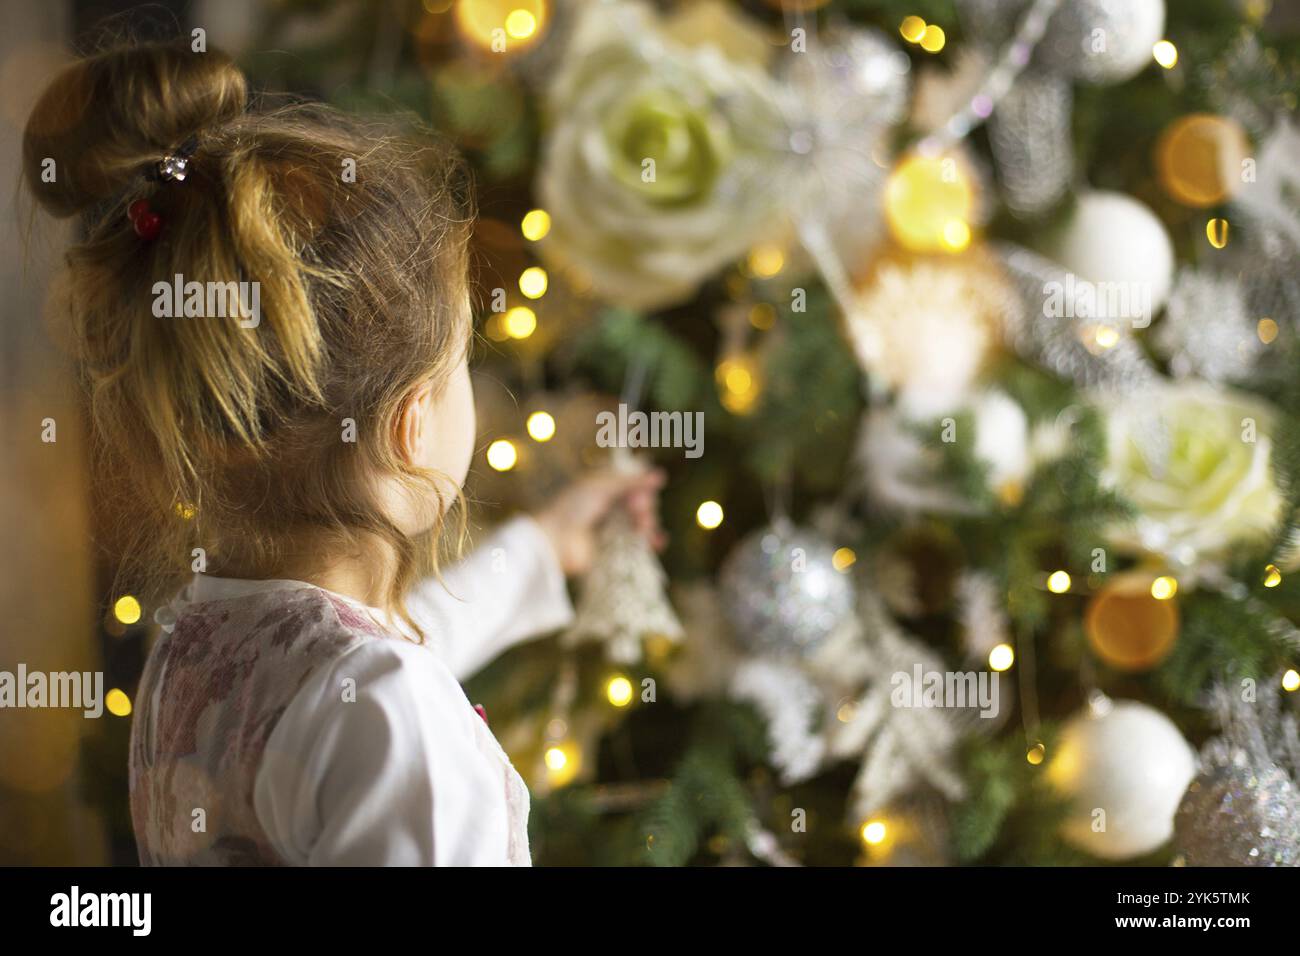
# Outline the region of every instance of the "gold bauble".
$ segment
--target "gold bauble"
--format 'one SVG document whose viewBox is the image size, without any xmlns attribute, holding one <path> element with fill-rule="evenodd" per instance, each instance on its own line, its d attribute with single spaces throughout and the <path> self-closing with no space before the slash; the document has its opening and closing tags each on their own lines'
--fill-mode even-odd
<svg viewBox="0 0 1300 956">
<path fill-rule="evenodd" d="M 893 237 L 904 247 L 915 252 L 961 252 L 970 242 L 970 225 L 975 209 L 975 191 L 971 174 L 965 163 L 956 156 L 926 157 L 914 154 L 902 159 L 889 175 L 885 188 L 885 214 Z"/>
<path fill-rule="evenodd" d="M 1091 599 L 1085 615 L 1084 625 L 1089 643 L 1095 655 L 1106 664 L 1118 670 L 1136 672 L 1148 670 L 1160 663 L 1173 648 L 1179 629 L 1179 615 L 1175 601 L 1171 599 L 1158 599 L 1152 595 L 1152 577 L 1143 573 L 1122 577 L 1109 583 Z"/>
<path fill-rule="evenodd" d="M 1233 119 L 1212 114 L 1198 113 L 1179 118 L 1165 128 L 1155 145 L 1155 161 L 1161 185 L 1170 196 L 1184 204 L 1199 208 L 1216 206 L 1232 196 L 1242 181 L 1242 163 L 1250 155 L 1250 143 L 1242 127 Z"/>
</svg>

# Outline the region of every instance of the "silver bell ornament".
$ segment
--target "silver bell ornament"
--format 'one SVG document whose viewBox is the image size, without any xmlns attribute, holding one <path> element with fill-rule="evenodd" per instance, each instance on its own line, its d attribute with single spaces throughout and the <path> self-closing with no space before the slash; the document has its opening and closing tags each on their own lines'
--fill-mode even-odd
<svg viewBox="0 0 1300 956">
<path fill-rule="evenodd" d="M 833 566 L 834 544 L 817 532 L 780 520 L 743 538 L 722 564 L 719 583 L 722 607 L 737 642 L 750 653 L 807 656 L 853 618 L 854 592 L 850 577 Z"/>
</svg>

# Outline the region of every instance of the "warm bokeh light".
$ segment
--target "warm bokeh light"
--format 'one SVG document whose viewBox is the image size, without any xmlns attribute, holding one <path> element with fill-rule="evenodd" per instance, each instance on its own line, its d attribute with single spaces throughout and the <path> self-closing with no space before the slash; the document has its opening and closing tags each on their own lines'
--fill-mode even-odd
<svg viewBox="0 0 1300 956">
<path fill-rule="evenodd" d="M 505 28 L 508 35 L 513 39 L 527 39 L 535 33 L 537 28 L 537 18 L 526 9 L 518 8 L 508 14 L 505 21 Z"/>
<path fill-rule="evenodd" d="M 521 230 L 524 237 L 530 241 L 537 241 L 543 238 L 549 233 L 551 226 L 551 216 L 543 209 L 533 209 L 524 216 L 521 223 Z"/>
<path fill-rule="evenodd" d="M 920 17 L 912 15 L 904 18 L 900 25 L 900 34 L 907 42 L 915 44 L 920 41 L 926 30 L 926 22 Z"/>
<path fill-rule="evenodd" d="M 526 426 L 529 436 L 537 442 L 545 443 L 555 436 L 556 424 L 552 415 L 545 411 L 535 411 L 527 419 Z"/>
<path fill-rule="evenodd" d="M 537 318 L 534 310 L 526 306 L 515 306 L 506 311 L 502 319 L 503 329 L 508 337 L 520 340 L 527 338 L 533 334 L 537 326 Z"/>
<path fill-rule="evenodd" d="M 840 547 L 832 554 L 832 565 L 837 571 L 846 572 L 853 566 L 857 559 L 856 553 L 852 548 L 846 547 Z"/>
<path fill-rule="evenodd" d="M 611 704 L 616 707 L 626 707 L 633 699 L 633 685 L 627 677 L 619 675 L 610 679 L 606 686 L 606 697 Z"/>
<path fill-rule="evenodd" d="M 916 252 L 957 252 L 953 240 L 969 242 L 969 224 L 975 215 L 975 191 L 970 174 L 963 161 L 955 156 L 923 156 L 911 154 L 900 161 L 890 173 L 885 187 L 884 202 L 886 217 L 892 236 L 906 249 Z"/>
<path fill-rule="evenodd" d="M 930 53 L 938 53 L 944 48 L 946 41 L 946 35 L 942 28 L 933 24 L 928 24 L 919 42 L 921 48 Z"/>
<path fill-rule="evenodd" d="M 1207 221 L 1206 230 L 1207 239 L 1214 248 L 1223 249 L 1228 244 L 1229 230 L 1229 224 L 1227 220 L 1222 218 L 1213 218 Z"/>
<path fill-rule="evenodd" d="M 1273 564 L 1266 565 L 1263 583 L 1264 587 L 1269 588 L 1274 588 L 1280 585 L 1283 579 L 1280 570 Z"/>
<path fill-rule="evenodd" d="M 784 266 L 785 258 L 782 249 L 778 246 L 770 244 L 765 244 L 755 247 L 750 253 L 748 259 L 748 266 L 751 273 L 759 278 L 770 278 L 778 274 Z"/>
<path fill-rule="evenodd" d="M 564 786 L 574 779 L 580 769 L 581 755 L 577 745 L 570 739 L 549 745 L 545 751 L 543 759 L 547 770 L 547 781 L 554 786 Z"/>
<path fill-rule="evenodd" d="M 702 528 L 709 530 L 715 529 L 722 523 L 724 516 L 723 508 L 717 501 L 709 500 L 700 504 L 697 508 L 696 517 L 697 524 Z"/>
<path fill-rule="evenodd" d="M 967 248 L 971 240 L 971 231 L 969 226 L 963 221 L 959 219 L 954 219 L 943 225 L 943 237 L 944 245 L 953 252 L 958 252 Z"/>
<path fill-rule="evenodd" d="M 1171 69 L 1176 65 L 1178 58 L 1178 52 L 1174 44 L 1167 40 L 1161 40 L 1153 45 L 1153 57 L 1159 65 L 1166 69 Z"/>
<path fill-rule="evenodd" d="M 504 53 L 530 45 L 546 25 L 547 3 L 543 0 L 456 0 L 456 24 L 462 36 L 472 44 L 486 51 Z"/>
<path fill-rule="evenodd" d="M 1072 582 L 1069 573 L 1063 570 L 1058 570 L 1053 572 L 1048 576 L 1046 584 L 1048 590 L 1053 593 L 1060 594 L 1069 591 Z"/>
<path fill-rule="evenodd" d="M 876 846 L 884 842 L 887 835 L 887 829 L 886 824 L 882 821 L 877 819 L 868 821 L 862 826 L 861 833 L 862 840 L 869 845 Z"/>
<path fill-rule="evenodd" d="M 132 705 L 129 697 L 122 689 L 114 688 L 107 692 L 104 701 L 105 708 L 114 716 L 123 717 L 129 716 L 132 711 Z"/>
<path fill-rule="evenodd" d="M 505 439 L 494 440 L 489 446 L 486 455 L 489 466 L 498 471 L 509 471 L 517 464 L 517 451 L 513 443 Z"/>
<path fill-rule="evenodd" d="M 1276 321 L 1271 318 L 1266 317 L 1260 319 L 1257 325 L 1257 334 L 1260 341 L 1264 344 L 1270 344 L 1277 339 L 1279 331 L 1279 327 Z"/>
<path fill-rule="evenodd" d="M 129 625 L 137 623 L 142 617 L 142 607 L 137 598 L 131 595 L 124 595 L 115 602 L 113 612 L 117 620 L 123 624 Z"/>
<path fill-rule="evenodd" d="M 1150 592 L 1152 596 L 1158 600 L 1167 600 L 1171 598 L 1176 594 L 1178 586 L 1177 581 L 1174 577 L 1165 575 L 1156 578 L 1151 585 Z"/>
<path fill-rule="evenodd" d="M 1014 650 L 1009 643 L 1000 643 L 991 649 L 988 658 L 989 667 L 994 671 L 1001 672 L 1008 670 L 1013 665 L 1015 657 Z"/>
<path fill-rule="evenodd" d="M 548 286 L 548 275 L 543 268 L 535 266 L 524 270 L 519 279 L 519 287 L 521 292 L 530 299 L 539 299 L 546 293 Z"/>
</svg>

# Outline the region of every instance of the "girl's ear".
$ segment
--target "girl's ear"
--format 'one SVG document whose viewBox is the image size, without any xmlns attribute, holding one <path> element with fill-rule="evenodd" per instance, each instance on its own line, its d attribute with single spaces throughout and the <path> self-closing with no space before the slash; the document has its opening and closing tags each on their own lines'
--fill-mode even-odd
<svg viewBox="0 0 1300 956">
<path fill-rule="evenodd" d="M 407 465 L 416 465 L 423 461 L 427 452 L 425 431 L 432 409 L 433 387 L 432 381 L 426 381 L 412 389 L 403 401 L 395 425 L 396 452 Z"/>
</svg>

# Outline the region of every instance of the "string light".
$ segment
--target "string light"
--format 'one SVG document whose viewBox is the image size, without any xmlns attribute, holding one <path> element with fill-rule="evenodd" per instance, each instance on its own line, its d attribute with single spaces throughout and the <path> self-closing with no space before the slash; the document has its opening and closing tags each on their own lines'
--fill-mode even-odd
<svg viewBox="0 0 1300 956">
<path fill-rule="evenodd" d="M 1030 747 L 1026 754 L 1026 759 L 1029 764 L 1036 766 L 1043 764 L 1045 756 L 1045 746 L 1040 742 Z"/>
<path fill-rule="evenodd" d="M 1268 564 L 1265 569 L 1265 574 L 1263 582 L 1264 587 L 1269 588 L 1274 588 L 1280 585 L 1282 581 L 1282 575 L 1279 569 L 1273 564 Z"/>
<path fill-rule="evenodd" d="M 456 0 L 456 23 L 461 33 L 467 40 L 485 50 L 501 53 L 531 43 L 545 26 L 547 4 L 542 0 Z M 501 42 L 507 39 L 513 42 L 505 45 Z"/>
<path fill-rule="evenodd" d="M 1206 223 L 1206 231 L 1207 239 L 1214 248 L 1221 249 L 1228 245 L 1229 225 L 1227 219 L 1213 218 Z"/>
<path fill-rule="evenodd" d="M 524 270 L 519 279 L 519 288 L 524 295 L 532 300 L 540 298 L 546 293 L 548 286 L 548 275 L 543 268 L 535 266 Z"/>
<path fill-rule="evenodd" d="M 1071 586 L 1071 578 L 1067 571 L 1062 570 L 1058 570 L 1051 573 L 1047 579 L 1046 586 L 1049 591 L 1056 594 L 1060 594 L 1068 592 Z"/>
<path fill-rule="evenodd" d="M 556 430 L 555 418 L 545 411 L 536 411 L 529 416 L 526 423 L 527 431 L 531 438 L 540 443 L 545 443 L 553 438 Z"/>
<path fill-rule="evenodd" d="M 875 819 L 865 822 L 861 829 L 861 836 L 863 841 L 870 846 L 879 846 L 886 838 L 889 832 L 886 825 L 882 820 Z"/>
<path fill-rule="evenodd" d="M 770 278 L 778 274 L 783 269 L 785 262 L 784 253 L 780 247 L 772 244 L 763 244 L 752 249 L 748 257 L 748 267 L 750 272 L 759 278 Z"/>
<path fill-rule="evenodd" d="M 743 415 L 753 410 L 760 392 L 757 379 L 757 368 L 753 358 L 746 356 L 738 356 L 722 360 L 715 369 L 715 377 L 720 389 L 720 401 L 726 409 L 734 414 Z"/>
<path fill-rule="evenodd" d="M 945 32 L 937 25 L 930 24 L 925 27 L 924 32 L 919 42 L 920 46 L 928 53 L 938 53 L 944 48 L 946 41 Z"/>
<path fill-rule="evenodd" d="M 537 241 L 543 238 L 549 233 L 551 226 L 551 217 L 545 210 L 535 209 L 528 212 L 523 218 L 521 224 L 521 230 L 524 237 L 530 241 Z"/>
<path fill-rule="evenodd" d="M 489 466 L 498 471 L 504 472 L 512 469 L 516 465 L 518 456 L 517 451 L 513 443 L 505 439 L 494 440 L 489 446 L 486 455 Z"/>
<path fill-rule="evenodd" d="M 1178 52 L 1174 44 L 1167 40 L 1161 40 L 1153 45 L 1153 57 L 1160 66 L 1166 69 L 1171 69 L 1176 65 L 1178 58 Z"/>
<path fill-rule="evenodd" d="M 904 18 L 900 26 L 900 34 L 907 42 L 915 44 L 921 40 L 926 30 L 926 22 L 920 17 L 912 15 Z"/>
<path fill-rule="evenodd" d="M 1300 688 L 1300 673 L 1293 669 L 1289 669 L 1284 674 L 1282 680 L 1282 686 L 1285 691 L 1289 692 L 1293 692 Z"/>
<path fill-rule="evenodd" d="M 1112 326 L 1102 324 L 1096 326 L 1094 332 L 1093 336 L 1095 344 L 1102 350 L 1107 350 L 1114 347 L 1119 341 L 1120 335 L 1117 329 Z"/>
<path fill-rule="evenodd" d="M 1266 317 L 1260 319 L 1257 325 L 1257 334 L 1260 341 L 1264 344 L 1271 344 L 1277 337 L 1279 330 L 1278 324 L 1271 318 Z"/>
<path fill-rule="evenodd" d="M 963 221 L 959 219 L 952 219 L 943 226 L 943 242 L 948 249 L 954 252 L 960 252 L 969 246 L 971 238 L 971 231 L 969 226 Z"/>
<path fill-rule="evenodd" d="M 123 717 L 129 716 L 132 711 L 132 704 L 128 695 L 120 689 L 114 688 L 108 691 L 104 699 L 105 708 L 114 716 Z"/>
<path fill-rule="evenodd" d="M 1000 643 L 991 649 L 988 658 L 989 668 L 997 672 L 1003 672 L 1009 669 L 1013 665 L 1015 658 L 1014 649 L 1008 643 Z"/>
<path fill-rule="evenodd" d="M 707 530 L 716 529 L 722 522 L 724 518 L 723 508 L 718 502 L 711 500 L 706 500 L 699 505 L 696 512 L 696 521 L 699 526 Z"/>
<path fill-rule="evenodd" d="M 537 19 L 532 13 L 524 9 L 515 9 L 507 15 L 505 23 L 506 32 L 512 39 L 526 39 L 530 37 L 536 32 L 537 24 Z"/>
<path fill-rule="evenodd" d="M 832 556 L 832 565 L 834 569 L 840 572 L 847 572 L 857 560 L 857 555 L 853 549 L 846 547 L 841 547 L 834 552 Z"/>
<path fill-rule="evenodd" d="M 1174 577 L 1165 575 L 1158 577 L 1152 582 L 1150 590 L 1151 596 L 1158 600 L 1167 600 L 1171 598 L 1176 594 L 1178 586 L 1177 581 Z"/>
<path fill-rule="evenodd" d="M 580 768 L 580 752 L 575 743 L 570 740 L 564 740 L 551 745 L 545 750 L 543 759 L 547 770 L 547 777 L 552 786 L 563 786 L 573 780 Z"/>
<path fill-rule="evenodd" d="M 123 624 L 130 625 L 137 623 L 142 617 L 142 608 L 138 599 L 131 595 L 124 595 L 115 602 L 113 612 L 117 620 Z"/>
<path fill-rule="evenodd" d="M 617 675 L 609 680 L 606 686 L 606 695 L 608 700 L 613 706 L 621 708 L 627 706 L 633 698 L 633 686 L 630 680 L 622 675 Z"/>
<path fill-rule="evenodd" d="M 525 339 L 532 335 L 537 326 L 537 318 L 535 312 L 527 306 L 515 306 L 506 311 L 502 319 L 502 323 L 504 331 L 508 337 L 520 340 Z"/>
</svg>

